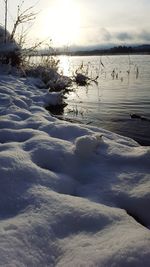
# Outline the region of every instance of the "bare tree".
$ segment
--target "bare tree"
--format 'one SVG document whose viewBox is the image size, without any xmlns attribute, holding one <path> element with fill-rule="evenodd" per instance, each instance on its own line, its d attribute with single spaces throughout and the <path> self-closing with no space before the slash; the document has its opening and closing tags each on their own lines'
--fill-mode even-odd
<svg viewBox="0 0 150 267">
<path fill-rule="evenodd" d="M 8 0 L 4 0 L 5 4 L 5 27 L 4 40 L 5 44 L 7 40 L 7 21 L 8 7 Z"/>
<path fill-rule="evenodd" d="M 15 22 L 10 36 L 10 40 L 13 40 L 16 33 L 17 28 L 22 24 L 30 22 L 35 20 L 37 13 L 36 14 L 33 10 L 34 6 L 31 6 L 23 11 L 22 12 L 22 7 L 24 2 L 23 0 L 19 6 L 18 4 L 17 11 L 17 17 Z M 26 35 L 26 31 L 24 31 L 24 33 L 23 33 L 21 38 L 23 39 L 24 34 Z"/>
</svg>

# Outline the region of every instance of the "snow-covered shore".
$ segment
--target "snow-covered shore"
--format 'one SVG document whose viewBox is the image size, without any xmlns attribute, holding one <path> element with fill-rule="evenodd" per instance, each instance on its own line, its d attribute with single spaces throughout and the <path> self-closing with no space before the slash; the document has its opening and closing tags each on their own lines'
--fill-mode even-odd
<svg viewBox="0 0 150 267">
<path fill-rule="evenodd" d="M 59 94 L 50 94 L 44 89 L 38 89 L 34 86 L 35 80 L 4 75 L 0 77 L 0 266 L 19 267 L 73 266 L 128 267 L 150 266 L 150 214 L 149 210 L 150 198 L 150 147 L 142 147 L 132 140 L 101 129 L 60 121 L 52 117 L 43 107 L 49 103 L 54 104 L 61 100 Z"/>
</svg>

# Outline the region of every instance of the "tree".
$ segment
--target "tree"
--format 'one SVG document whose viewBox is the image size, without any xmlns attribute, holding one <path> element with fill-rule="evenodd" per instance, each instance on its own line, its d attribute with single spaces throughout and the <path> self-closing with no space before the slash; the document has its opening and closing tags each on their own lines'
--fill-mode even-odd
<svg viewBox="0 0 150 267">
<path fill-rule="evenodd" d="M 5 28 L 4 41 L 6 44 L 7 40 L 7 21 L 8 7 L 8 0 L 4 0 L 5 4 Z"/>
<path fill-rule="evenodd" d="M 34 6 L 31 6 L 23 11 L 22 12 L 22 7 L 24 3 L 24 2 L 23 0 L 19 6 L 18 4 L 17 11 L 17 16 L 14 24 L 13 27 L 10 37 L 10 40 L 13 40 L 15 36 L 17 28 L 22 24 L 24 24 L 35 20 L 37 13 L 33 12 L 33 10 Z M 23 34 L 22 32 L 21 41 L 23 38 Z"/>
</svg>

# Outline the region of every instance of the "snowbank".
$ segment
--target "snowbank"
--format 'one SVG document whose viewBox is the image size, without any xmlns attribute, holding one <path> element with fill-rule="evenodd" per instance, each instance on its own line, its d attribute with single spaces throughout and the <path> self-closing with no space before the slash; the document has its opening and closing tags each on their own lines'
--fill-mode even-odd
<svg viewBox="0 0 150 267">
<path fill-rule="evenodd" d="M 69 266 L 84 266 L 88 267 L 97 266 L 121 267 L 130 266 L 138 267 L 145 266 L 150 266 L 150 235 L 149 231 L 150 221 L 149 205 L 150 201 L 150 147 L 142 147 L 132 140 L 101 129 L 88 126 L 76 125 L 54 119 L 43 107 L 49 103 L 55 104 L 61 101 L 60 93 L 47 93 L 46 89 L 37 89 L 34 85 L 34 80 L 9 76 L 0 76 L 0 83 L 0 266 L 18 267 Z"/>
</svg>

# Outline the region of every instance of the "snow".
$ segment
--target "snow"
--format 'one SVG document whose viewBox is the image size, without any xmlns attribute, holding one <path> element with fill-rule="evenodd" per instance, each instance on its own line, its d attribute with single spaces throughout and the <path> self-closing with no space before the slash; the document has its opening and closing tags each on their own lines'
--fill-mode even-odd
<svg viewBox="0 0 150 267">
<path fill-rule="evenodd" d="M 0 82 L 0 266 L 7 267 L 22 267 L 71 266 L 132 267 L 150 266 L 150 214 L 149 210 L 150 196 L 150 147 L 141 146 L 133 140 L 95 127 L 65 122 L 52 117 L 44 107 L 49 104 L 55 104 L 62 103 L 61 93 L 50 93 L 45 89 L 37 89 L 38 80 L 30 78 L 21 78 L 9 75 L 0 75 Z"/>
<path fill-rule="evenodd" d="M 102 135 L 94 134 L 91 136 L 85 135 L 77 138 L 75 144 L 75 150 L 76 154 L 80 157 L 86 158 L 86 157 L 90 158 L 95 151 L 96 154 L 96 151 L 102 141 Z"/>
</svg>

